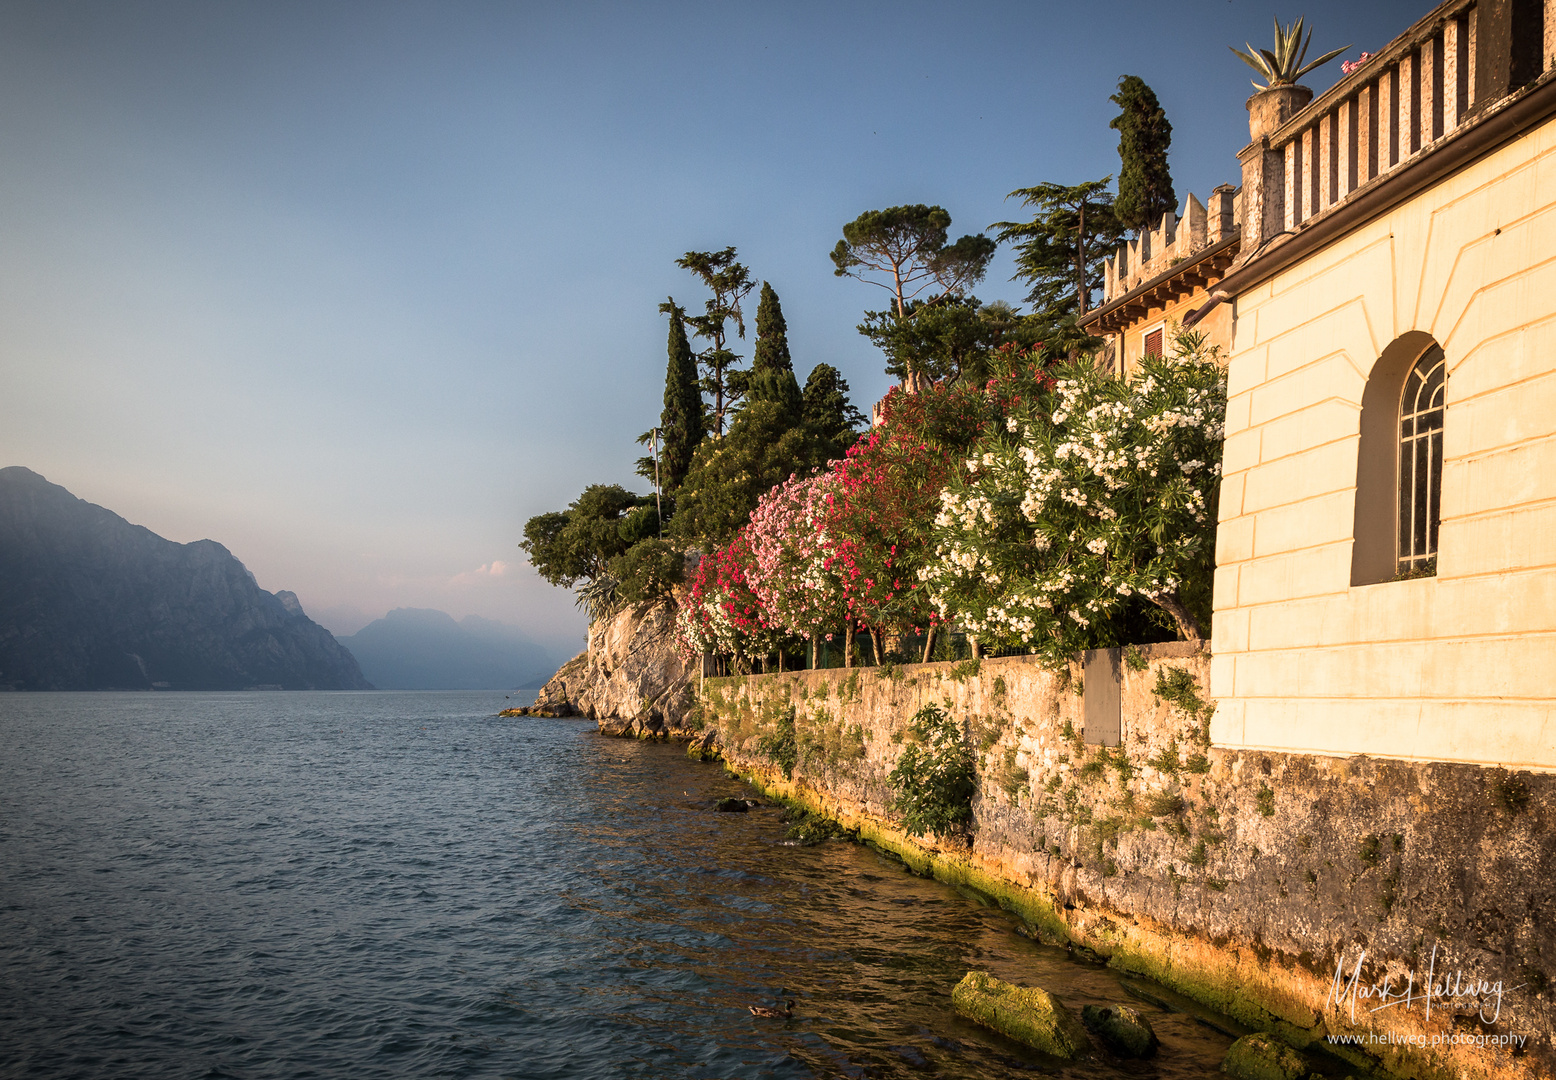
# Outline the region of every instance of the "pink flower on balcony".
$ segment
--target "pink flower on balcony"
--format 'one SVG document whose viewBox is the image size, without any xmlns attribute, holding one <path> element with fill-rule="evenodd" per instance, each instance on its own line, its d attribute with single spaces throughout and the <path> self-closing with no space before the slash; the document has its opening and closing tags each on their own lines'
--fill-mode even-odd
<svg viewBox="0 0 1556 1080">
<path fill-rule="evenodd" d="M 1369 52 L 1364 52 L 1354 61 L 1344 61 L 1341 65 L 1342 73 L 1347 76 L 1359 69 L 1369 60 L 1375 55 Z"/>
</svg>

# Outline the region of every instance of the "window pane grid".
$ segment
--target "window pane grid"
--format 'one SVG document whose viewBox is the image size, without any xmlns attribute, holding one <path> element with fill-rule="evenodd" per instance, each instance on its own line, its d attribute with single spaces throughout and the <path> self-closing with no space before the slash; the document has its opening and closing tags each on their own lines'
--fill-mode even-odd
<svg viewBox="0 0 1556 1080">
<path fill-rule="evenodd" d="M 1441 348 L 1434 346 L 1418 360 L 1406 380 L 1401 405 L 1399 461 L 1399 516 L 1397 569 L 1400 574 L 1435 570 L 1440 512 L 1445 386 L 1445 362 Z"/>
</svg>

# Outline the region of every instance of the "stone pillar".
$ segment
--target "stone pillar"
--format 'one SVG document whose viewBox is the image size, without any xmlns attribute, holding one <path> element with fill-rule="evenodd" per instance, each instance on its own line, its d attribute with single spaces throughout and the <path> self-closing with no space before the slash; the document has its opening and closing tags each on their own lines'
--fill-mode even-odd
<svg viewBox="0 0 1556 1080">
<path fill-rule="evenodd" d="M 1285 165 L 1283 152 L 1271 148 L 1270 136 L 1311 101 L 1313 92 L 1307 87 L 1288 85 L 1264 89 L 1247 100 L 1251 141 L 1239 154 L 1243 175 L 1242 197 L 1243 219 L 1242 259 L 1250 258 L 1265 241 L 1284 230 L 1285 212 Z"/>
<path fill-rule="evenodd" d="M 1237 226 L 1234 204 L 1235 188 L 1227 183 L 1214 188 L 1211 194 L 1207 211 L 1207 243 L 1214 244 L 1232 236 Z"/>
<path fill-rule="evenodd" d="M 1475 82 L 1473 111 L 1479 112 L 1539 76 L 1546 65 L 1547 14 L 1545 0 L 1484 0 L 1476 5 Z"/>
</svg>

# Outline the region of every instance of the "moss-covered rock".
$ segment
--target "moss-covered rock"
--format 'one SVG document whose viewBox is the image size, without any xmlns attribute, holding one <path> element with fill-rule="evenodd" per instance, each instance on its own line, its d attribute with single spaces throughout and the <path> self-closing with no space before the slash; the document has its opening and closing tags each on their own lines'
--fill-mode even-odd
<svg viewBox="0 0 1556 1080">
<path fill-rule="evenodd" d="M 1055 1057 L 1072 1059 L 1091 1048 L 1085 1029 L 1058 997 L 1039 988 L 1019 986 L 1002 981 L 985 972 L 969 972 L 953 990 L 952 1001 L 957 1011 L 972 1020 Z"/>
<path fill-rule="evenodd" d="M 1239 1039 L 1231 1046 L 1221 1066 L 1221 1071 L 1241 1080 L 1302 1080 L 1309 1072 L 1308 1062 L 1301 1054 L 1268 1034 L 1252 1034 Z"/>
<path fill-rule="evenodd" d="M 711 762 L 719 759 L 722 755 L 722 746 L 720 740 L 720 732 L 716 729 L 707 729 L 702 734 L 689 740 L 687 747 L 688 756 L 698 760 Z"/>
<path fill-rule="evenodd" d="M 1155 1054 L 1159 1044 L 1153 1028 L 1143 1015 L 1129 1006 L 1117 1005 L 1108 1007 L 1086 1006 L 1082 1011 L 1082 1021 L 1085 1027 L 1095 1035 L 1114 1053 L 1123 1057 L 1146 1058 Z"/>
<path fill-rule="evenodd" d="M 811 846 L 834 838 L 857 839 L 856 836 L 836 821 L 823 815 L 810 813 L 800 807 L 790 806 L 783 819 L 790 824 L 785 838 L 803 846 Z"/>
</svg>

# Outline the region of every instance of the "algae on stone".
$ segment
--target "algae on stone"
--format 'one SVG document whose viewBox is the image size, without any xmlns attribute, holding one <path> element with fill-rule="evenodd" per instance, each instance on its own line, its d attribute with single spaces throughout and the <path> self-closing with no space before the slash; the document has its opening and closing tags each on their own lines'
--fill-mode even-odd
<svg viewBox="0 0 1556 1080">
<path fill-rule="evenodd" d="M 1116 1054 L 1123 1057 L 1146 1058 L 1154 1055 L 1158 1048 L 1158 1040 L 1152 1027 L 1142 1014 L 1128 1006 L 1116 1005 L 1108 1007 L 1087 1006 L 1082 1009 L 1082 1023 Z"/>
<path fill-rule="evenodd" d="M 998 979 L 987 972 L 969 972 L 952 992 L 953 1005 L 959 1013 L 1002 1034 L 1056 1057 L 1072 1059 L 1088 1049 L 1090 1045 L 1085 1030 L 1059 998 L 1039 988 L 1018 986 Z"/>
<path fill-rule="evenodd" d="M 1269 1035 L 1263 1033 L 1244 1036 L 1233 1043 L 1222 1063 L 1221 1071 L 1241 1080 L 1299 1080 L 1309 1074 L 1308 1064 L 1301 1054 Z"/>
</svg>

